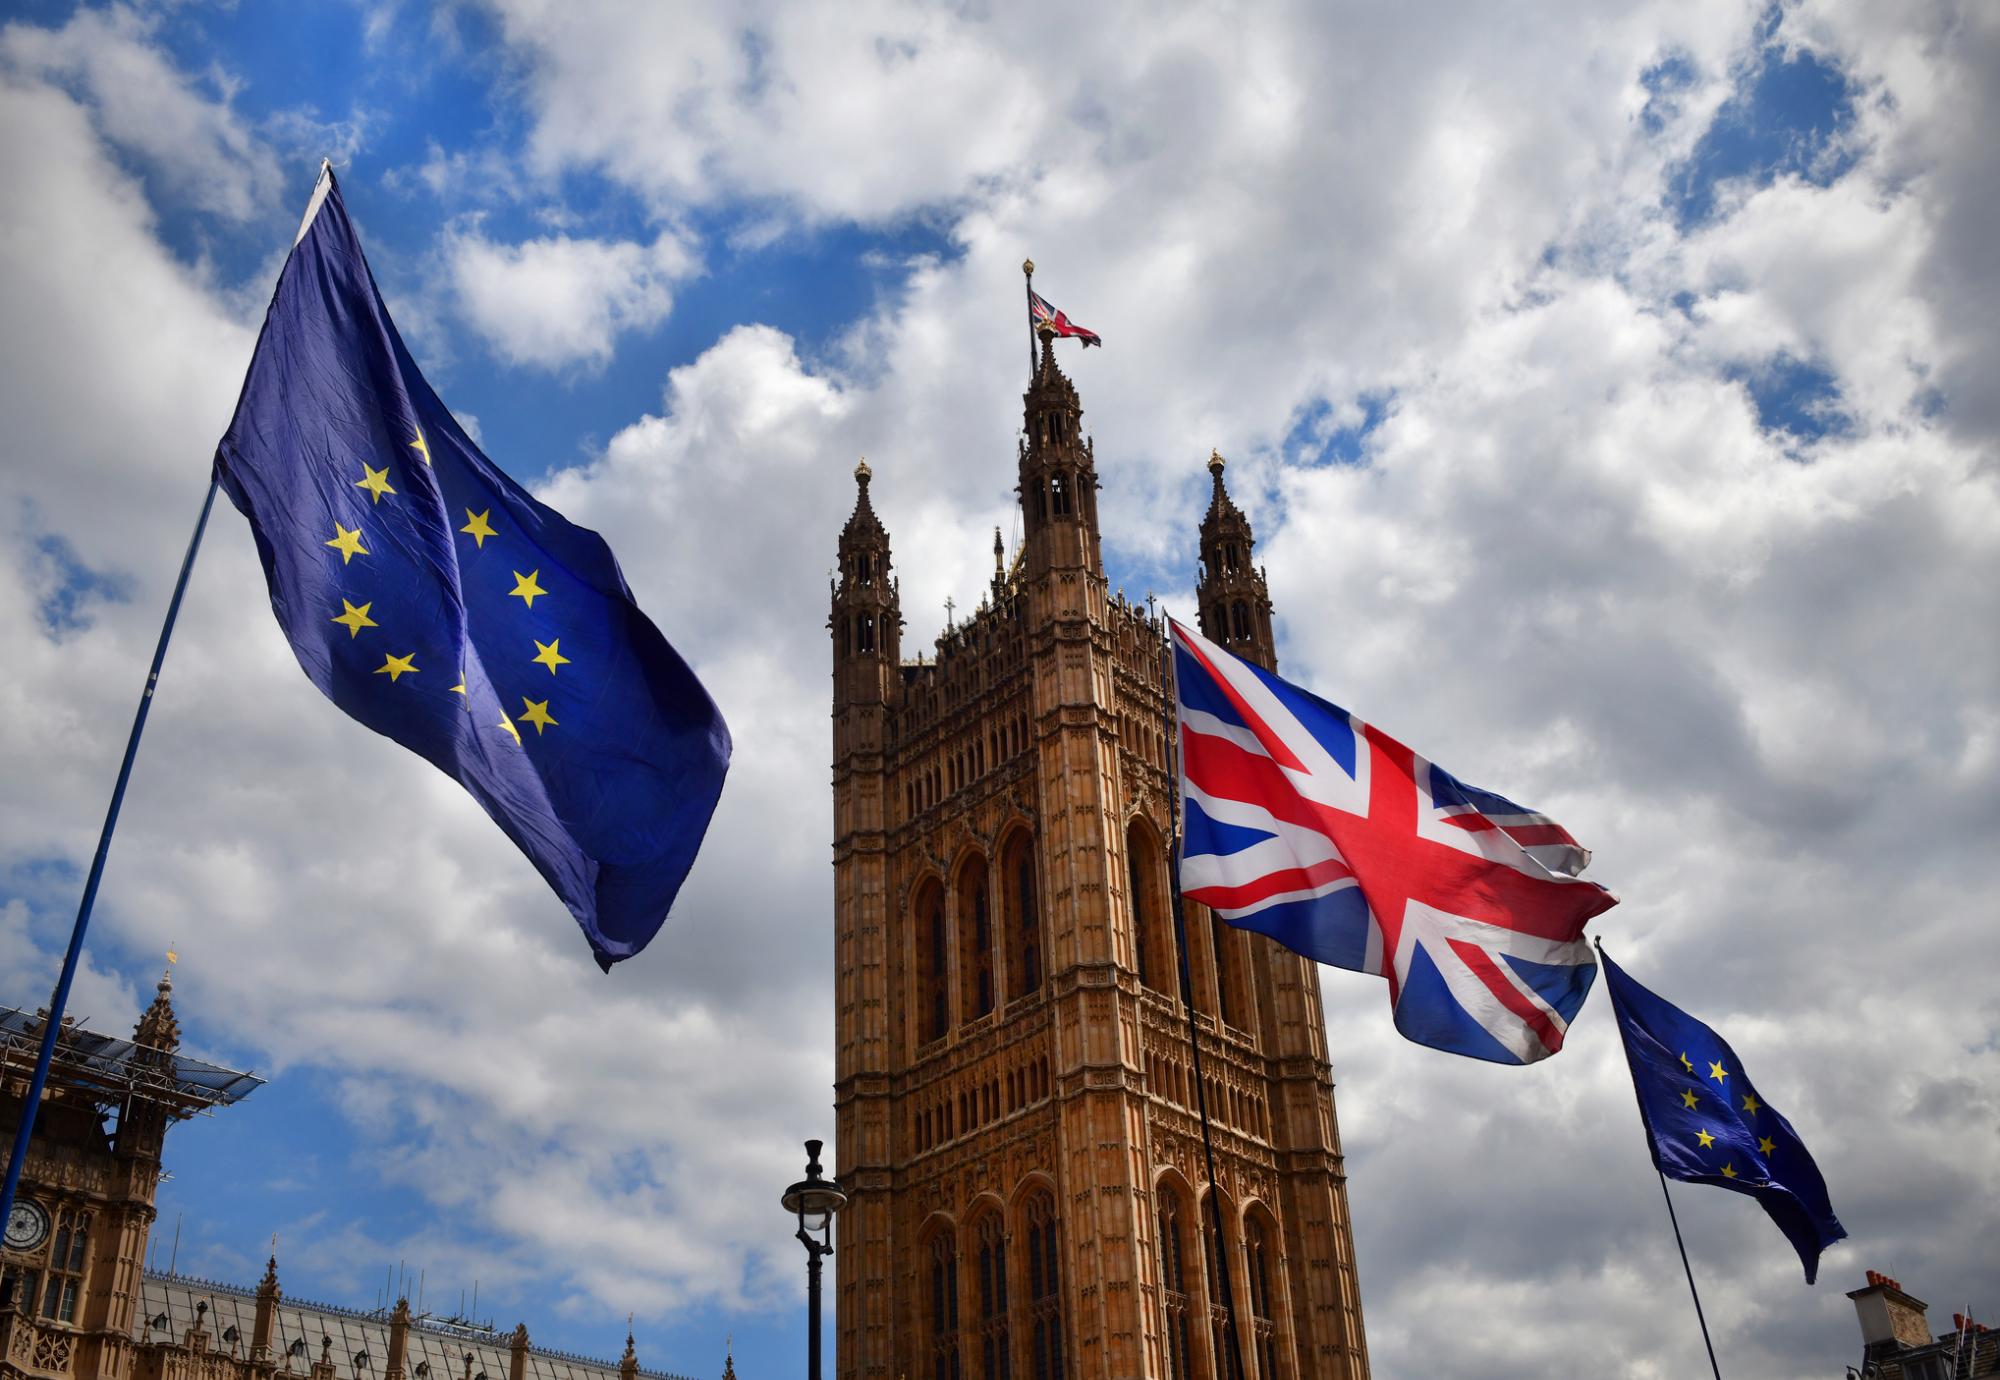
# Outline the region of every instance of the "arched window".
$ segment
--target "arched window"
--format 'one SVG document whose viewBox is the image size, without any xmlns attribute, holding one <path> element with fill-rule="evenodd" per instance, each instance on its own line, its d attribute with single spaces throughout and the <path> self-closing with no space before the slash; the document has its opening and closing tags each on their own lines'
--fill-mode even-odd
<svg viewBox="0 0 2000 1380">
<path fill-rule="evenodd" d="M 1030 1313 L 1032 1318 L 1032 1380 L 1061 1380 L 1065 1373 L 1060 1267 L 1059 1219 L 1053 1197 L 1045 1191 L 1036 1192 L 1025 1204 Z"/>
<path fill-rule="evenodd" d="M 1237 986 L 1237 965 L 1234 960 L 1237 940 L 1232 927 L 1225 920 L 1211 912 L 1207 917 L 1212 947 L 1216 999 L 1215 1014 L 1222 1023 L 1233 1025 L 1241 1024 Z"/>
<path fill-rule="evenodd" d="M 1053 511 L 1055 515 L 1062 516 L 1070 514 L 1072 505 L 1071 480 L 1068 473 L 1058 470 L 1049 477 Z"/>
<path fill-rule="evenodd" d="M 1043 956 L 1041 946 L 1041 918 L 1036 881 L 1036 863 L 1031 835 L 1021 829 L 1012 836 L 1002 854 L 1002 881 L 1008 892 L 1007 917 L 1007 995 L 1010 1000 L 1041 989 L 1043 978 Z"/>
<path fill-rule="evenodd" d="M 933 1235 L 930 1245 L 930 1280 L 928 1317 L 932 1380 L 963 1380 L 959 1347 L 959 1321 L 956 1240 L 950 1229 L 941 1229 Z"/>
<path fill-rule="evenodd" d="M 856 621 L 857 650 L 863 653 L 872 653 L 875 649 L 875 624 L 873 616 L 869 614 L 860 614 Z"/>
<path fill-rule="evenodd" d="M 960 873 L 957 892 L 959 900 L 959 932 L 961 939 L 961 997 L 965 1008 L 961 1020 L 970 1021 L 992 1012 L 994 1001 L 993 940 L 987 866 L 984 858 L 975 857 Z"/>
<path fill-rule="evenodd" d="M 90 1221 L 88 1214 L 75 1214 L 66 1210 L 61 1213 L 48 1258 L 48 1267 L 41 1305 L 41 1317 L 67 1323 L 74 1322 L 87 1259 L 87 1238 Z M 24 1311 L 32 1311 L 32 1300 L 23 1299 Z"/>
<path fill-rule="evenodd" d="M 1233 604 L 1231 612 L 1232 618 L 1232 632 L 1235 640 L 1248 640 L 1251 634 L 1251 626 L 1247 604 L 1239 600 Z"/>
<path fill-rule="evenodd" d="M 1176 990 L 1178 977 L 1165 880 L 1163 850 L 1150 825 L 1136 817 L 1127 830 L 1128 900 L 1134 939 L 1134 963 L 1143 985 L 1168 996 Z"/>
<path fill-rule="evenodd" d="M 973 1231 L 977 1261 L 981 1380 L 1011 1380 L 1008 1322 L 1006 1243 L 1003 1220 L 998 1212 L 989 1212 Z"/>
<path fill-rule="evenodd" d="M 942 1038 L 948 1029 L 948 942 L 943 893 L 935 879 L 931 879 L 919 890 L 913 910 L 915 928 L 920 1041 L 925 1042 Z"/>
<path fill-rule="evenodd" d="M 1165 1320 L 1164 1350 L 1167 1376 L 1172 1380 L 1195 1380 L 1192 1321 L 1189 1315 L 1194 1304 L 1190 1288 L 1188 1224 L 1183 1200 L 1173 1188 L 1163 1183 L 1157 1190 L 1159 1247 Z"/>
<path fill-rule="evenodd" d="M 1222 1380 L 1244 1380 L 1238 1365 L 1240 1337 L 1232 1338 L 1234 1320 L 1223 1305 L 1225 1296 L 1222 1273 L 1228 1268 L 1227 1223 L 1233 1214 L 1226 1202 L 1218 1202 L 1203 1208 L 1203 1225 L 1212 1229 L 1204 1234 L 1208 1237 L 1207 1263 L 1211 1338 L 1216 1371 Z M 1219 1235 L 1215 1231 L 1215 1207 L 1219 1207 L 1223 1226 Z"/>
<path fill-rule="evenodd" d="M 1245 1252 L 1250 1295 L 1250 1314 L 1258 1361 L 1258 1371 L 1263 1380 L 1286 1380 L 1280 1367 L 1275 1320 L 1277 1316 L 1273 1291 L 1274 1266 L 1271 1236 L 1262 1220 L 1252 1212 L 1245 1225 Z"/>
</svg>

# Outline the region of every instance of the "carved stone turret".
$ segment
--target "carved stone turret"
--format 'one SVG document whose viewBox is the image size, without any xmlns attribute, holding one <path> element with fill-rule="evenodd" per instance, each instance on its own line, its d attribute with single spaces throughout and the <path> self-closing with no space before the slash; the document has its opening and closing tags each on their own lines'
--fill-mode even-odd
<svg viewBox="0 0 2000 1380">
<path fill-rule="evenodd" d="M 1271 603 L 1264 572 L 1254 564 L 1254 538 L 1250 523 L 1228 493 L 1224 480 L 1225 460 L 1213 449 L 1208 465 L 1213 481 L 1212 501 L 1200 528 L 1200 567 L 1197 591 L 1200 628 L 1204 635 L 1242 657 L 1273 671 L 1276 665 Z"/>
<path fill-rule="evenodd" d="M 832 608 L 829 621 L 833 639 L 836 704 L 884 704 L 893 694 L 902 626 L 898 588 L 893 574 L 889 535 L 873 508 L 870 497 L 871 470 L 864 458 L 855 469 L 857 492 L 854 509 L 842 531 L 839 548 L 840 571 L 832 586 Z"/>
<path fill-rule="evenodd" d="M 1018 448 L 1018 492 L 1023 512 L 1025 540 L 1025 575 L 1031 580 L 1052 571 L 1082 571 L 1103 578 L 1096 500 L 1098 483 L 1094 465 L 1094 444 L 1081 431 L 1082 410 L 1076 389 L 1057 364 L 1053 350 L 1055 333 L 1045 325 L 1038 332 L 1041 348 L 1040 363 L 1024 396 L 1024 433 Z"/>
<path fill-rule="evenodd" d="M 282 1296 L 277 1276 L 275 1254 L 267 1260 L 267 1268 L 256 1290 L 256 1304 L 249 1355 L 253 1361 L 261 1362 L 270 1359 L 278 1304 Z"/>
<path fill-rule="evenodd" d="M 139 1045 L 169 1054 L 179 1049 L 180 1030 L 171 999 L 173 988 L 170 970 L 163 973 L 156 987 L 156 997 L 143 1014 L 135 1027 L 133 1039 Z"/>
</svg>

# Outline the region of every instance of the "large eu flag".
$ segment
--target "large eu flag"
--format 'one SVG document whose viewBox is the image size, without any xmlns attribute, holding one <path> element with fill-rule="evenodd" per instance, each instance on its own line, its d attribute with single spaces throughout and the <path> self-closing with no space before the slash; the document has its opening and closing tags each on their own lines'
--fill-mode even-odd
<svg viewBox="0 0 2000 1380">
<path fill-rule="evenodd" d="M 1656 1166 L 1662 1174 L 1683 1181 L 1712 1184 L 1754 1197 L 1797 1249 L 1809 1284 L 1814 1282 L 1822 1249 L 1848 1235 L 1832 1211 L 1824 1180 L 1796 1132 L 1782 1115 L 1761 1099 L 1729 1045 L 1707 1025 L 1651 992 L 1600 953 L 1610 994 Z"/>
<path fill-rule="evenodd" d="M 688 872 L 718 800 L 732 746 L 726 725 L 703 685 L 636 604 L 605 541 L 534 499 L 482 454 L 418 371 L 385 310 L 329 168 L 279 279 L 234 417 L 215 457 L 219 481 L 252 526 L 276 616 L 308 677 L 351 717 L 421 755 L 465 786 L 568 904 L 603 968 L 638 952 L 658 930 Z"/>
</svg>

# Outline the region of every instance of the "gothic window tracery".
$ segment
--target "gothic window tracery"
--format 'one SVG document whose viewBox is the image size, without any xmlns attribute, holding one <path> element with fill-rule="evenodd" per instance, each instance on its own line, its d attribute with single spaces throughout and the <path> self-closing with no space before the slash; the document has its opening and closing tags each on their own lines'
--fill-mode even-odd
<svg viewBox="0 0 2000 1380">
<path fill-rule="evenodd" d="M 1222 1303 L 1224 1296 L 1222 1278 L 1228 1259 L 1227 1224 L 1233 1213 L 1225 1202 L 1218 1201 L 1213 1205 L 1219 1209 L 1223 1223 L 1222 1236 L 1208 1231 L 1208 1248 L 1205 1253 L 1208 1270 L 1209 1315 L 1215 1368 L 1222 1380 L 1244 1380 L 1237 1365 L 1239 1353 L 1231 1343 L 1232 1318 Z M 1204 1208 L 1204 1225 L 1213 1227 L 1216 1219 Z"/>
<path fill-rule="evenodd" d="M 1173 994 L 1177 980 L 1174 947 L 1170 932 L 1171 921 L 1164 877 L 1164 855 L 1155 834 L 1143 820 L 1135 818 L 1127 830 L 1128 898 L 1134 933 L 1134 961 L 1143 985 L 1166 996 Z"/>
<path fill-rule="evenodd" d="M 1161 1264 L 1165 1326 L 1164 1348 L 1167 1376 L 1172 1380 L 1196 1380 L 1191 1313 L 1193 1302 L 1189 1285 L 1187 1227 L 1183 1200 L 1175 1189 L 1164 1183 L 1157 1189 L 1159 1249 Z"/>
<path fill-rule="evenodd" d="M 91 1220 L 88 1214 L 65 1209 L 60 1215 L 49 1253 L 40 1311 L 42 1318 L 69 1323 L 75 1320 L 76 1305 L 82 1288 L 82 1277 L 87 1259 L 87 1235 Z"/>
<path fill-rule="evenodd" d="M 1003 1220 L 997 1212 L 989 1212 L 974 1231 L 978 1279 L 979 1333 L 981 1380 L 1011 1380 L 1010 1337 L 1008 1323 L 1006 1240 Z"/>
<path fill-rule="evenodd" d="M 1220 1022 L 1230 1025 L 1241 1025 L 1236 991 L 1235 938 L 1226 921 L 1212 913 L 1207 917 L 1212 945 L 1216 1001 L 1215 1014 Z"/>
<path fill-rule="evenodd" d="M 1045 1189 L 1030 1197 L 1025 1206 L 1029 1286 L 1029 1309 L 1032 1321 L 1031 1354 L 1033 1380 L 1061 1380 L 1065 1376 L 1064 1333 L 1060 1284 L 1060 1223 L 1054 1199 Z"/>
<path fill-rule="evenodd" d="M 960 910 L 959 919 L 962 948 L 960 972 L 965 1021 L 975 1020 L 991 1012 L 994 1005 L 993 941 L 987 865 L 984 857 L 974 857 L 961 872 L 958 888 Z"/>
<path fill-rule="evenodd" d="M 1040 990 L 1043 980 L 1043 959 L 1041 947 L 1041 915 L 1036 881 L 1035 858 L 1031 835 L 1020 829 L 1009 840 L 1003 857 L 1002 876 L 1009 887 L 1007 993 L 1009 1000 Z"/>
<path fill-rule="evenodd" d="M 936 1231 L 931 1240 L 928 1320 L 932 1380 L 963 1380 L 959 1344 L 959 1319 L 956 1239 L 949 1227 Z"/>
<path fill-rule="evenodd" d="M 1272 1285 L 1274 1252 L 1269 1233 L 1261 1216 L 1254 1214 L 1247 1219 L 1245 1230 L 1246 1263 L 1250 1292 L 1250 1315 L 1258 1362 L 1258 1371 L 1263 1380 L 1285 1380 L 1276 1334 L 1276 1312 Z"/>
<path fill-rule="evenodd" d="M 942 890 L 933 879 L 920 888 L 914 908 L 917 947 L 916 962 L 918 981 L 918 1016 L 920 1023 L 920 1043 L 943 1038 L 948 1028 L 948 976 L 947 967 L 948 939 Z"/>
</svg>

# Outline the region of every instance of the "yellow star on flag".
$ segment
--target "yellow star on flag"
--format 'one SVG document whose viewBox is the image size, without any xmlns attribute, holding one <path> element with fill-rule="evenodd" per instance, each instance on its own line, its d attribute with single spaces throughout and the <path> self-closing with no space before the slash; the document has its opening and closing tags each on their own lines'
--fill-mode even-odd
<svg viewBox="0 0 2000 1380">
<path fill-rule="evenodd" d="M 1743 1109 L 1753 1116 L 1760 1111 L 1762 1105 L 1752 1092 L 1743 1097 Z"/>
<path fill-rule="evenodd" d="M 517 746 L 521 746 L 521 738 L 517 728 L 509 717 L 503 713 L 502 717 L 497 726 L 511 735 Z"/>
<path fill-rule="evenodd" d="M 1709 1077 L 1719 1082 L 1726 1080 L 1728 1073 L 1719 1062 L 1711 1062 Z"/>
<path fill-rule="evenodd" d="M 343 598 L 344 613 L 329 620 L 348 627 L 351 638 L 358 636 L 359 631 L 366 627 L 378 626 L 368 615 L 372 602 L 363 604 L 358 607 Z"/>
<path fill-rule="evenodd" d="M 547 700 L 537 702 L 523 697 L 525 708 L 521 715 L 521 720 L 535 726 L 539 737 L 546 726 L 556 726 L 558 722 L 549 715 Z"/>
<path fill-rule="evenodd" d="M 531 659 L 534 663 L 546 665 L 553 676 L 560 664 L 570 664 L 570 659 L 559 654 L 559 638 L 543 645 L 538 639 L 532 639 L 538 649 L 538 655 Z"/>
<path fill-rule="evenodd" d="M 1715 1137 L 1705 1129 L 1698 1131 L 1697 1135 L 1699 1144 L 1701 1148 L 1709 1148 L 1714 1142 Z"/>
<path fill-rule="evenodd" d="M 469 522 L 458 531 L 474 536 L 477 549 L 483 549 L 483 542 L 486 537 L 498 535 L 489 523 L 490 508 L 475 515 L 469 508 L 465 510 Z"/>
<path fill-rule="evenodd" d="M 371 468 L 363 461 L 364 477 L 353 486 L 364 488 L 371 493 L 373 501 L 378 504 L 383 494 L 393 494 L 397 492 L 387 481 L 387 465 L 379 470 Z"/>
<path fill-rule="evenodd" d="M 518 596 L 523 598 L 528 607 L 532 609 L 533 599 L 548 593 L 537 584 L 538 569 L 524 576 L 519 572 L 513 572 L 517 587 L 509 592 L 511 596 Z"/>
<path fill-rule="evenodd" d="M 1680 1056 L 1680 1060 L 1685 1070 L 1691 1073 L 1694 1071 L 1694 1065 L 1684 1051 Z"/>
<path fill-rule="evenodd" d="M 459 683 L 450 688 L 450 692 L 465 696 L 467 692 L 464 680 L 462 678 Z"/>
<path fill-rule="evenodd" d="M 1760 1153 L 1767 1156 L 1773 1153 L 1775 1148 L 1774 1139 L 1769 1137 L 1762 1137 L 1758 1142 Z"/>
<path fill-rule="evenodd" d="M 1737 1173 L 1733 1168 L 1733 1163 L 1727 1163 L 1723 1168 L 1721 1172 L 1723 1176 L 1732 1180 L 1737 1177 Z"/>
<path fill-rule="evenodd" d="M 1685 1107 L 1692 1109 L 1697 1105 L 1698 1099 L 1696 1094 L 1691 1090 L 1684 1090 L 1681 1095 L 1684 1102 Z"/>
<path fill-rule="evenodd" d="M 414 652 L 400 657 L 385 655 L 385 664 L 376 670 L 375 674 L 389 674 L 393 683 L 399 680 L 401 673 L 418 673 L 418 669 L 413 664 Z"/>
<path fill-rule="evenodd" d="M 416 439 L 410 443 L 411 448 L 418 450 L 427 466 L 432 464 L 431 456 L 423 430 L 419 424 L 416 428 Z"/>
<path fill-rule="evenodd" d="M 347 564 L 355 554 L 372 554 L 361 543 L 359 531 L 346 529 L 336 521 L 336 537 L 323 544 L 342 553 L 343 565 Z"/>
</svg>

